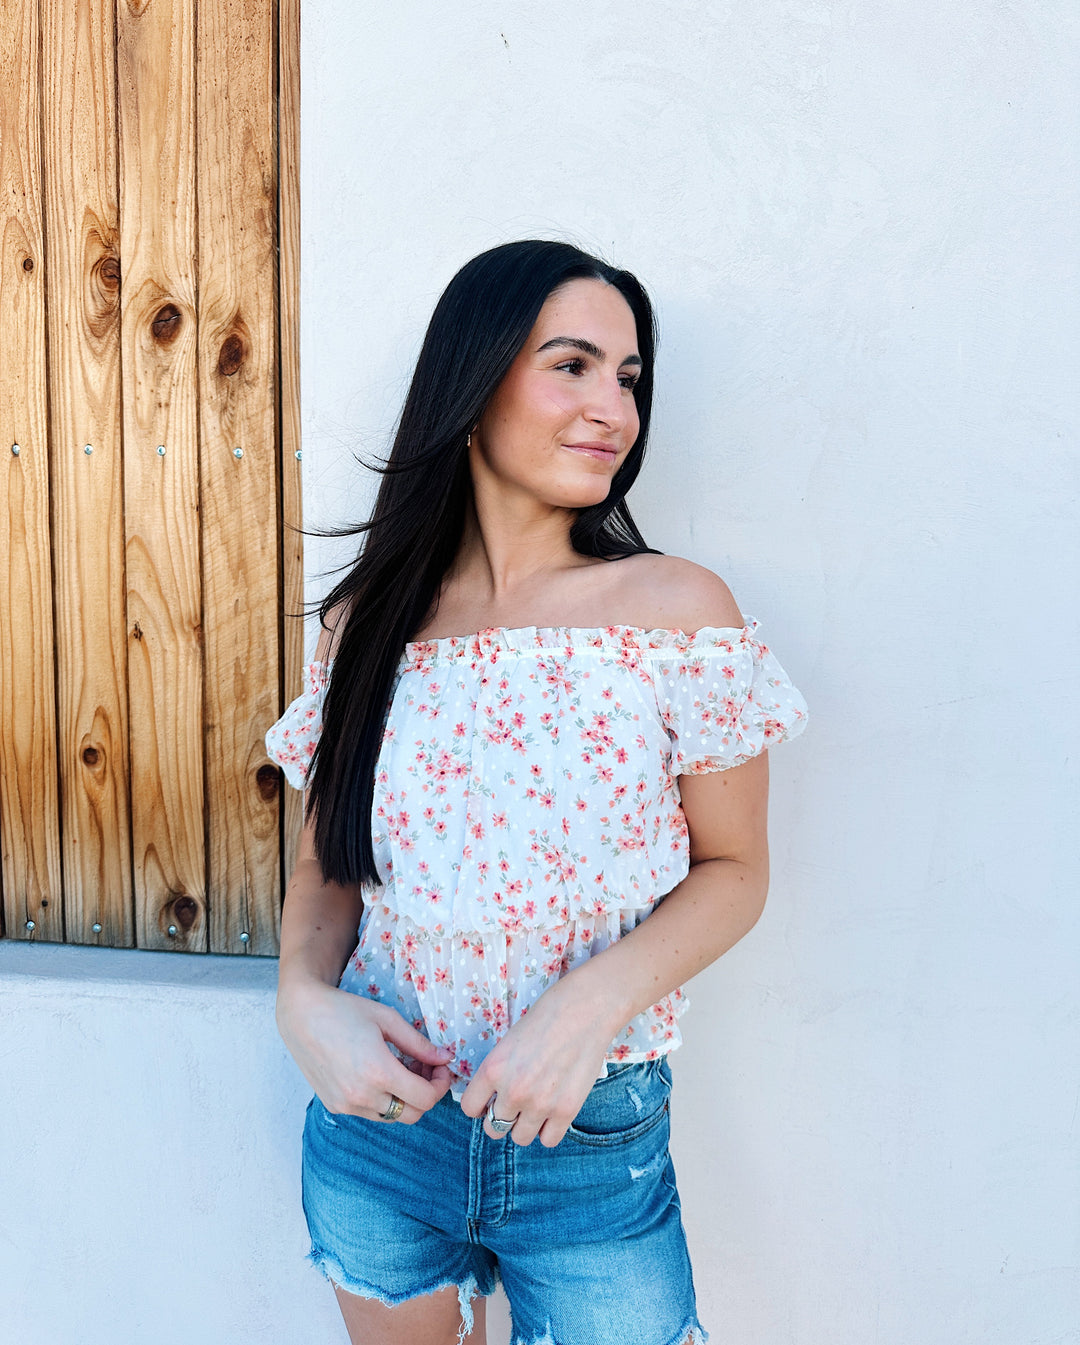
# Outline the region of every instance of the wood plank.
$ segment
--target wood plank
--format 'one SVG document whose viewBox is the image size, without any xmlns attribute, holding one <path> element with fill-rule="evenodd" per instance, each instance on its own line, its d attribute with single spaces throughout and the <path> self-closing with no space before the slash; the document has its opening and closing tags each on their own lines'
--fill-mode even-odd
<svg viewBox="0 0 1080 1345">
<path fill-rule="evenodd" d="M 120 0 L 117 6 L 117 75 L 121 200 L 121 255 L 123 260 L 122 349 L 128 668 L 133 848 L 137 941 L 140 947 L 200 951 L 207 947 L 202 730 L 203 706 L 196 361 L 195 34 L 194 0 Z"/>
<path fill-rule="evenodd" d="M 42 0 L 42 70 L 47 237 L 47 319 L 50 365 L 50 403 L 62 828 L 66 937 L 69 942 L 132 943 L 134 931 L 130 858 L 119 348 L 120 291 L 114 69 L 114 16 L 112 0 Z"/>
<path fill-rule="evenodd" d="M 0 88 L 0 198 L 5 204 L 0 233 L 0 607 L 0 835 L 4 929 L 9 938 L 63 939 L 51 572 L 43 228 L 42 211 L 39 37 L 37 0 L 5 0 L 0 10 L 0 69 L 6 72 Z"/>
<path fill-rule="evenodd" d="M 304 603 L 302 506 L 299 341 L 300 212 L 299 174 L 300 32 L 299 0 L 279 0 L 279 93 L 278 97 L 280 286 L 279 323 L 281 471 L 282 488 L 283 640 L 284 674 L 283 697 L 285 704 L 301 692 L 304 655 L 304 624 L 300 616 Z M 284 789 L 283 872 L 290 875 L 296 861 L 296 849 L 303 818 L 303 795 L 298 790 Z"/>
<path fill-rule="evenodd" d="M 200 314 L 198 344 L 206 695 L 206 771 L 211 947 L 212 951 L 275 953 L 280 922 L 280 777 L 265 753 L 264 733 L 276 715 L 280 697 L 278 448 L 276 443 L 277 195 L 275 104 L 276 31 L 274 7 L 237 0 L 199 0 L 197 46 L 198 205 Z"/>
</svg>

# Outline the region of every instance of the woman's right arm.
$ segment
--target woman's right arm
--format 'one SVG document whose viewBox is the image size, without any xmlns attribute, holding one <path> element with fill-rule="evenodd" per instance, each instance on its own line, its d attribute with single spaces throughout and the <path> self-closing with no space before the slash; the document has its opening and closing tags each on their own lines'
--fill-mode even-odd
<svg viewBox="0 0 1080 1345">
<path fill-rule="evenodd" d="M 312 823 L 307 824 L 301 837 L 296 868 L 288 886 L 283 912 L 276 1016 L 281 1037 L 304 1075 L 328 1110 L 378 1119 L 396 1095 L 406 1104 L 400 1120 L 410 1124 L 437 1102 L 449 1088 L 448 1052 L 436 1047 L 391 1007 L 338 988 L 337 981 L 353 949 L 362 906 L 358 888 L 325 882 L 314 848 Z M 409 1068 L 388 1049 L 388 1041 L 418 1063 L 420 1073 Z"/>
<path fill-rule="evenodd" d="M 375 1119 L 388 1107 L 393 1094 L 407 1104 L 399 1120 L 412 1123 L 442 1097 L 451 1083 L 447 1063 L 451 1053 L 437 1048 L 391 1007 L 338 988 L 339 978 L 354 948 L 363 905 L 359 886 L 326 882 L 315 850 L 313 821 L 309 820 L 301 833 L 296 866 L 286 891 L 282 920 L 276 1017 L 282 1038 L 306 1078 L 329 1111 L 351 1113 Z M 323 631 L 315 658 L 325 662 L 332 656 L 332 636 L 341 612 L 332 614 L 330 628 Z M 387 1048 L 388 1041 L 417 1063 L 417 1070 L 408 1068 Z"/>
</svg>

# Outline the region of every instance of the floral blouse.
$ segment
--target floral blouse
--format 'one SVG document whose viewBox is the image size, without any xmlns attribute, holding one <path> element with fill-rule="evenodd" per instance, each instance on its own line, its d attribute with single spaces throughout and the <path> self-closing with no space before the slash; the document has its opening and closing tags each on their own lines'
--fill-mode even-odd
<svg viewBox="0 0 1080 1345">
<path fill-rule="evenodd" d="M 490 628 L 473 635 L 409 643 L 395 678 L 376 771 L 371 833 L 380 884 L 364 886 L 359 942 L 341 978 L 341 988 L 390 1004 L 437 1044 L 453 1047 L 456 1096 L 493 1046 L 555 980 L 639 924 L 689 872 L 689 836 L 676 777 L 734 767 L 804 729 L 807 706 L 749 620 L 745 629 L 705 627 L 695 633 L 627 626 Z M 306 670 L 306 688 L 266 735 L 267 749 L 294 786 L 302 789 L 321 728 L 321 709 L 331 665 L 313 662 Z M 678 1046 L 686 996 L 680 988 L 634 1018 L 611 1043 L 608 1062 L 651 1059 Z"/>
</svg>

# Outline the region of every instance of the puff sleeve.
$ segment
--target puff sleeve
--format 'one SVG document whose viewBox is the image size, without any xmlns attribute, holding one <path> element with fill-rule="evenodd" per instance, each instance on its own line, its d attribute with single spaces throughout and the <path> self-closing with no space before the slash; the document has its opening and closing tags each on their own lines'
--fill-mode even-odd
<svg viewBox="0 0 1080 1345">
<path fill-rule="evenodd" d="M 332 664 L 315 662 L 304 667 L 304 691 L 289 704 L 282 716 L 266 733 L 265 741 L 268 754 L 282 769 L 289 784 L 298 789 L 306 788 L 310 762 L 322 730 L 322 708 Z"/>
<path fill-rule="evenodd" d="M 653 677 L 660 713 L 672 743 L 671 774 L 698 774 L 731 768 L 802 732 L 807 720 L 806 703 L 768 647 L 755 638 L 759 623 L 752 619 L 742 630 L 705 626 L 691 636 L 676 631 L 673 647 L 654 651 Z"/>
</svg>

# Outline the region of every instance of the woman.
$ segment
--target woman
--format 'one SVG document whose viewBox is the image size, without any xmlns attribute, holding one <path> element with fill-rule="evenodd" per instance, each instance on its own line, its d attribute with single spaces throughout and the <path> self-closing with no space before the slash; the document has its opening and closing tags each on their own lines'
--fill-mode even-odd
<svg viewBox="0 0 1080 1345">
<path fill-rule="evenodd" d="M 641 467 L 649 421 L 655 340 L 650 302 L 636 279 L 564 244 L 532 241 L 499 247 L 473 260 L 453 279 L 431 319 L 360 559 L 322 606 L 323 630 L 307 689 L 268 735 L 270 751 L 307 795 L 307 823 L 283 912 L 278 1019 L 283 1038 L 315 1091 L 304 1133 L 304 1197 L 314 1259 L 334 1284 L 351 1339 L 364 1345 L 484 1342 L 483 1299 L 502 1278 L 521 1345 L 675 1345 L 702 1340 L 667 1142 L 670 1050 L 678 1045 L 683 983 L 739 940 L 757 920 L 767 890 L 766 747 L 802 729 L 806 707 L 718 577 L 697 565 L 647 549 L 623 500 Z"/>
</svg>

